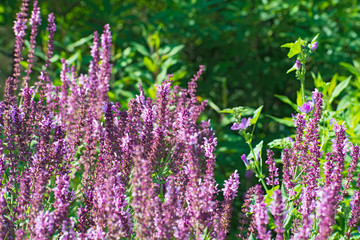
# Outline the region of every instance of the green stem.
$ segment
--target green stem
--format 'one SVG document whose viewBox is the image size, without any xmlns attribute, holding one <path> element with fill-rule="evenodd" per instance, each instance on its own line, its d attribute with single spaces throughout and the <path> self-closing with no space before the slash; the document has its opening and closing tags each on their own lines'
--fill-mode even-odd
<svg viewBox="0 0 360 240">
<path fill-rule="evenodd" d="M 258 172 L 254 172 L 257 174 L 255 175 L 258 175 L 261 182 L 263 186 L 267 193 L 268 191 L 268 189 L 265 183 L 263 174 L 262 173 L 262 161 L 260 161 L 260 168 L 258 162 L 253 149 L 250 143 L 248 143 L 249 146 L 254 159 L 255 165 L 256 168 L 254 170 Z"/>
</svg>

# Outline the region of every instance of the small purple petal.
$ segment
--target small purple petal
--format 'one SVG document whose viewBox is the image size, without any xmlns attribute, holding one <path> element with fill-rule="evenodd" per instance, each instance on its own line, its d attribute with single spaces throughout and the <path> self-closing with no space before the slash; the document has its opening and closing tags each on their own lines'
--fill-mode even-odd
<svg viewBox="0 0 360 240">
<path fill-rule="evenodd" d="M 231 130 L 240 130 L 240 125 L 239 124 L 235 122 L 234 124 L 233 122 L 233 127 L 232 125 Z"/>
<path fill-rule="evenodd" d="M 299 110 L 304 113 L 306 113 L 306 114 L 311 112 L 313 108 L 313 102 L 311 101 L 309 101 L 305 103 L 300 107 L 299 106 Z"/>
<path fill-rule="evenodd" d="M 245 154 L 244 153 L 241 157 L 241 158 L 243 161 L 246 167 L 247 166 L 249 165 L 249 163 Z"/>
<path fill-rule="evenodd" d="M 315 41 L 311 46 L 311 48 L 310 46 L 311 51 L 315 51 L 317 49 L 318 45 L 317 41 L 316 43 Z"/>
</svg>

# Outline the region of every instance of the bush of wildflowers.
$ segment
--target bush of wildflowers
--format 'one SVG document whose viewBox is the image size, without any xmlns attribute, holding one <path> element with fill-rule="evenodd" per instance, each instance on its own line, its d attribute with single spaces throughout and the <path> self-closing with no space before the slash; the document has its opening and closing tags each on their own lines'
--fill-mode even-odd
<svg viewBox="0 0 360 240">
<path fill-rule="evenodd" d="M 1 140 L 0 145 L 0 239 L 226 239 L 229 232 L 233 203 L 240 183 L 237 170 L 225 181 L 223 189 L 219 188 L 214 178 L 216 138 L 209 121 L 198 122 L 199 117 L 206 105 L 206 101 L 199 102 L 196 95 L 197 81 L 205 70 L 203 65 L 190 81 L 186 89 L 171 85 L 171 75 L 156 87 L 156 96 L 154 100 L 145 96 L 143 88 L 139 84 L 139 95 L 128 102 L 128 109 L 122 109 L 119 104 L 110 102 L 107 95 L 112 68 L 110 59 L 112 38 L 109 25 L 105 25 L 103 34 L 94 33 L 91 49 L 92 58 L 87 74 L 79 73 L 62 58 L 61 86 L 54 85 L 50 76 L 56 27 L 54 14 L 49 14 L 47 30 L 49 34 L 46 58 L 40 73 L 33 71 L 35 59 L 36 39 L 41 22 L 40 9 L 36 0 L 30 5 L 29 0 L 24 0 L 14 23 L 15 41 L 13 75 L 6 80 L 4 100 L 0 105 Z M 250 188 L 245 195 L 238 235 L 239 239 L 299 239 L 358 238 L 357 227 L 360 216 L 360 181 L 357 176 L 354 184 L 359 155 L 359 147 L 351 144 L 346 135 L 344 125 L 324 113 L 324 93 L 315 89 L 310 100 L 306 99 L 304 85 L 306 60 L 317 48 L 316 37 L 308 44 L 299 38 L 297 42 L 283 45 L 290 48 L 289 57 L 298 56 L 293 68 L 302 86 L 299 95 L 297 114 L 293 116 L 296 132 L 295 137 L 273 141 L 272 146 L 281 146 L 282 173 L 277 166 L 273 151 L 268 149 L 265 164 L 262 159 L 262 142 L 253 148 L 252 143 L 253 133 L 262 108 L 257 109 L 252 118 L 242 118 L 243 107 L 223 110 L 233 114 L 237 120 L 231 128 L 243 136 L 250 149 L 250 153 L 241 156 L 247 169 L 255 173 L 261 184 Z M 25 38 L 29 34 L 29 51 L 24 51 Z M 39 79 L 34 86 L 29 86 L 33 78 Z M 266 163 L 268 167 L 268 175 L 264 174 Z M 351 192 L 355 184 L 357 189 Z"/>
</svg>

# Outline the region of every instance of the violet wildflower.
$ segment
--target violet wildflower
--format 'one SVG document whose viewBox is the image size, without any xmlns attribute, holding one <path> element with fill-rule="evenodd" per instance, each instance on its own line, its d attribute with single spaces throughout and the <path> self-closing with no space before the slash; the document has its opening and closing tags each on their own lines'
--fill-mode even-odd
<svg viewBox="0 0 360 240">
<path fill-rule="evenodd" d="M 246 128 L 248 128 L 250 126 L 251 122 L 251 118 L 243 118 L 239 124 L 235 122 L 231 128 L 231 130 L 246 130 Z"/>
<path fill-rule="evenodd" d="M 271 236 L 270 231 L 267 231 L 267 225 L 269 221 L 269 218 L 267 208 L 265 203 L 264 200 L 263 194 L 260 185 L 256 185 L 255 195 L 256 197 L 255 201 L 255 205 L 253 207 L 254 216 L 255 220 L 256 227 L 258 234 L 258 238 L 261 240 L 270 240 Z"/>
<path fill-rule="evenodd" d="M 276 240 L 283 240 L 284 238 L 283 234 L 284 234 L 283 224 L 282 222 L 284 219 L 284 212 L 285 208 L 283 200 L 281 195 L 281 191 L 279 189 L 273 192 L 273 200 L 271 206 L 271 212 L 274 217 L 275 231 L 277 235 L 276 236 Z"/>
<path fill-rule="evenodd" d="M 318 42 L 315 42 L 311 44 L 310 48 L 313 53 L 317 48 L 318 46 Z"/>
<path fill-rule="evenodd" d="M 69 190 L 70 185 L 69 180 L 70 180 L 68 176 L 64 175 L 61 175 L 57 177 L 56 182 L 56 187 L 54 190 L 55 201 L 54 206 L 55 210 L 53 213 L 53 217 L 55 221 L 55 224 L 56 228 L 62 225 L 64 221 L 70 220 L 68 218 L 68 217 L 70 205 L 74 197 L 74 193 L 70 191 Z"/>
<path fill-rule="evenodd" d="M 48 43 L 46 59 L 46 63 L 45 67 L 48 68 L 50 64 L 50 59 L 51 59 L 53 55 L 54 43 L 54 34 L 56 30 L 55 19 L 53 12 L 48 15 L 48 24 L 47 29 L 49 32 Z"/>
<path fill-rule="evenodd" d="M 313 102 L 311 101 L 309 101 L 305 103 L 300 107 L 299 106 L 299 111 L 300 111 L 307 114 L 311 112 L 313 108 Z"/>
<path fill-rule="evenodd" d="M 343 194 L 349 189 L 350 185 L 350 184 L 353 180 L 354 174 L 359 161 L 360 155 L 360 150 L 359 146 L 355 146 L 351 144 L 351 146 L 350 151 L 351 149 L 350 155 L 352 158 L 350 163 L 350 167 L 348 169 L 348 174 L 345 178 L 345 180 L 344 189 L 342 190 Z"/>
<path fill-rule="evenodd" d="M 338 193 L 337 188 L 338 190 L 337 182 L 332 182 L 331 185 L 324 187 L 320 193 L 319 192 L 320 198 L 320 199 L 317 203 L 317 218 L 320 220 L 319 225 L 319 234 L 316 238 L 316 240 L 325 240 L 329 238 L 333 230 L 331 227 L 335 222 L 335 216 L 337 208 L 337 197 Z"/>
<path fill-rule="evenodd" d="M 302 216 L 301 227 L 298 228 L 296 233 L 294 235 L 294 239 L 309 239 L 311 232 L 310 232 L 312 227 L 313 221 L 313 211 L 315 206 L 315 202 L 313 196 L 312 197 L 313 192 L 311 188 L 307 186 L 303 188 L 301 195 L 301 205 L 300 212 Z"/>
<path fill-rule="evenodd" d="M 53 217 L 53 214 L 48 211 L 44 212 L 42 210 L 38 215 L 35 220 L 35 229 L 34 233 L 35 233 L 33 237 L 37 239 L 49 239 L 54 231 L 55 230 L 54 225 L 55 225 L 55 221 Z"/>
<path fill-rule="evenodd" d="M 0 237 L 1 239 L 5 239 L 7 235 L 10 235 L 12 231 L 11 223 L 9 219 L 6 216 L 8 215 L 9 211 L 7 204 L 6 197 L 7 192 L 6 188 L 2 188 L 0 192 Z"/>
<path fill-rule="evenodd" d="M 271 149 L 267 149 L 267 160 L 264 162 L 269 165 L 269 177 L 266 178 L 267 180 L 266 184 L 270 186 L 274 186 L 279 185 L 279 181 L 278 176 L 279 176 L 278 169 L 276 166 L 276 164 L 274 158 L 273 159 L 274 154 L 272 150 Z"/>
<path fill-rule="evenodd" d="M 134 158 L 134 171 L 133 176 L 131 180 L 132 188 L 132 200 L 131 205 L 134 211 L 134 216 L 132 217 L 136 220 L 135 229 L 136 236 L 139 238 L 150 238 L 155 236 L 156 232 L 155 227 L 154 220 L 158 211 L 159 204 L 160 200 L 157 195 L 155 191 L 155 187 L 153 182 L 151 178 L 151 162 L 147 159 L 142 159 L 139 155 Z"/>
<path fill-rule="evenodd" d="M 302 63 L 298 60 L 297 59 L 293 67 L 294 68 L 297 70 L 300 70 L 301 64 Z"/>
<path fill-rule="evenodd" d="M 243 154 L 241 157 L 241 158 L 244 163 L 246 167 L 249 166 L 249 162 L 246 155 L 247 154 Z"/>
<path fill-rule="evenodd" d="M 222 231 L 226 234 L 228 233 L 229 229 L 228 230 L 230 223 L 232 207 L 232 203 L 237 193 L 239 184 L 240 184 L 239 180 L 239 176 L 237 172 L 237 170 L 235 170 L 235 172 L 230 176 L 228 180 L 225 180 L 225 184 L 223 189 L 222 190 L 224 193 L 224 200 L 222 204 L 222 214 L 221 219 Z"/>
<path fill-rule="evenodd" d="M 246 226 L 250 225 L 250 220 L 251 220 L 251 216 L 255 216 L 251 213 L 251 207 L 253 199 L 253 194 L 254 196 L 256 187 L 252 187 L 248 189 L 244 195 L 244 202 L 242 206 L 239 224 L 240 224 L 238 228 L 240 232 L 241 233 L 237 236 L 242 239 L 247 239 L 250 235 L 250 233 L 255 233 L 256 229 L 255 228 L 257 227 L 251 226 L 249 226 L 249 230 L 248 232 Z M 251 223 L 254 225 L 255 221 L 251 221 Z M 243 233 L 246 232 L 245 234 Z"/>
<path fill-rule="evenodd" d="M 351 230 L 356 227 L 360 220 L 360 179 L 360 174 L 356 182 L 356 187 L 359 189 L 355 191 L 354 195 L 350 204 L 351 208 L 351 218 L 350 218 L 348 223 L 349 229 L 347 233 L 346 232 L 346 236 L 350 239 L 351 234 Z"/>
</svg>

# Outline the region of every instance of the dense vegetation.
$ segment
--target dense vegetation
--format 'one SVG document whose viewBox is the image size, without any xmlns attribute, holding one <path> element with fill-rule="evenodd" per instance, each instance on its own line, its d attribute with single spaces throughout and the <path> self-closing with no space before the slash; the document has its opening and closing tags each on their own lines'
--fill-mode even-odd
<svg viewBox="0 0 360 240">
<path fill-rule="evenodd" d="M 198 237 L 205 232 L 217 238 L 223 238 L 230 228 L 229 238 L 233 238 L 238 232 L 239 220 L 251 215 L 241 205 L 251 204 L 249 196 L 257 195 L 258 211 L 265 211 L 261 201 L 261 187 L 256 187 L 244 198 L 244 192 L 259 180 L 264 189 L 275 187 L 266 192 L 265 203 L 270 210 L 270 200 L 285 201 L 287 210 L 293 212 L 286 217 L 285 238 L 298 233 L 288 226 L 306 225 L 298 214 L 315 210 L 317 202 L 326 201 L 320 196 L 342 192 L 333 206 L 340 206 L 340 211 L 322 214 L 336 219 L 334 234 L 346 235 L 356 228 L 345 228 L 346 223 L 354 224 L 353 206 L 348 205 L 357 198 L 355 179 L 357 160 L 356 147 L 349 147 L 347 141 L 356 145 L 359 141 L 359 92 L 360 66 L 356 60 L 358 51 L 357 33 L 358 29 L 359 7 L 356 1 L 216 1 L 56 1 L 40 1 L 41 12 L 33 13 L 33 2 L 29 6 L 30 11 L 26 14 L 25 1 L 20 15 L 15 15 L 21 2 L 9 1 L 0 4 L 1 39 L 0 56 L 3 63 L 0 67 L 2 105 L 3 181 L 3 199 L 7 204 L 5 227 L 13 229 L 10 235 L 21 230 L 30 237 L 36 236 L 35 223 L 51 216 L 56 224 L 50 232 L 58 237 L 65 232 L 60 227 L 84 233 L 96 223 L 111 239 L 111 223 L 105 223 L 95 200 L 87 199 L 89 193 L 110 194 L 109 198 L 120 199 L 125 208 L 122 224 L 142 223 L 136 216 L 136 201 L 131 201 L 129 184 L 139 185 L 130 173 L 135 174 L 152 186 L 149 195 L 161 199 L 152 208 L 155 213 L 167 209 L 166 193 L 171 192 L 171 184 L 182 186 L 177 198 L 178 204 L 190 201 L 191 189 L 211 189 L 215 192 L 204 192 L 213 210 L 205 209 L 203 219 L 191 220 L 190 229 L 183 231 Z M 166 220 L 171 227 L 185 216 L 191 218 L 194 205 L 189 204 L 171 220 Z M 326 236 L 327 232 L 319 229 L 322 215 L 317 216 L 309 215 L 308 225 L 315 217 L 312 233 Z M 104 188 L 88 189 L 92 181 L 102 184 L 115 184 L 118 189 L 111 193 Z M 60 198 L 69 205 L 60 220 L 56 208 Z M 295 165 L 304 164 L 304 158 L 313 161 L 308 172 L 299 172 Z M 267 174 L 276 171 L 281 182 L 265 182 Z M 110 176 L 114 169 L 122 169 L 119 177 L 98 179 L 100 175 Z M 39 171 L 43 171 L 44 178 L 38 190 L 34 189 Z M 221 185 L 231 175 L 222 195 L 218 193 L 216 182 Z M 149 160 L 149 169 L 136 173 L 137 166 Z M 52 146 L 58 150 L 66 142 L 65 152 L 53 152 L 43 149 Z M 241 183 L 233 205 L 234 210 L 230 227 L 231 206 L 239 183 L 238 175 Z M 298 37 L 308 40 L 320 32 L 314 49 L 314 41 L 309 41 L 310 46 Z M 285 58 L 287 52 L 279 46 L 285 42 L 291 42 L 284 47 L 290 47 L 289 60 Z M 345 169 L 343 184 L 341 173 L 329 174 L 332 169 Z M 274 223 L 276 214 L 272 213 L 268 229 L 276 229 Z M 266 232 L 260 233 L 264 222 L 257 227 L 260 239 L 266 239 Z M 65 197 L 58 193 L 60 186 L 70 193 Z M 288 154 L 288 163 L 284 162 L 284 155 L 291 146 L 294 150 Z M 268 152 L 269 159 L 265 160 L 265 148 L 272 148 L 275 154 Z M 76 211 L 87 211 L 83 221 Z M 329 185 L 329 179 L 337 179 L 338 185 Z M 27 200 L 31 200 L 28 206 L 16 205 Z M 186 159 L 190 157 L 195 160 L 188 167 Z M 107 163 L 100 166 L 99 159 L 108 159 Z M 308 201 L 310 209 L 305 209 L 302 201 Z M 290 67 L 296 74 L 284 74 Z M 29 189 L 29 196 L 17 193 Z M 131 144 L 126 150 L 125 135 Z M 15 39 L 12 29 L 15 17 Z M 286 185 L 280 194 L 276 189 Z M 150 159 L 146 159 L 144 153 L 150 153 Z M 144 132 L 138 136 L 131 131 Z M 336 147 L 330 140 L 339 141 Z M 95 206 L 90 211 L 86 204 Z M 298 112 L 292 120 L 289 115 Z M 127 161 L 129 165 L 116 165 Z M 292 144 L 289 135 L 296 141 Z M 345 152 L 343 156 L 335 151 Z M 315 181 L 308 178 L 315 175 Z M 292 60 L 295 55 L 299 61 Z M 311 145 L 316 149 L 307 149 Z"/>
</svg>

